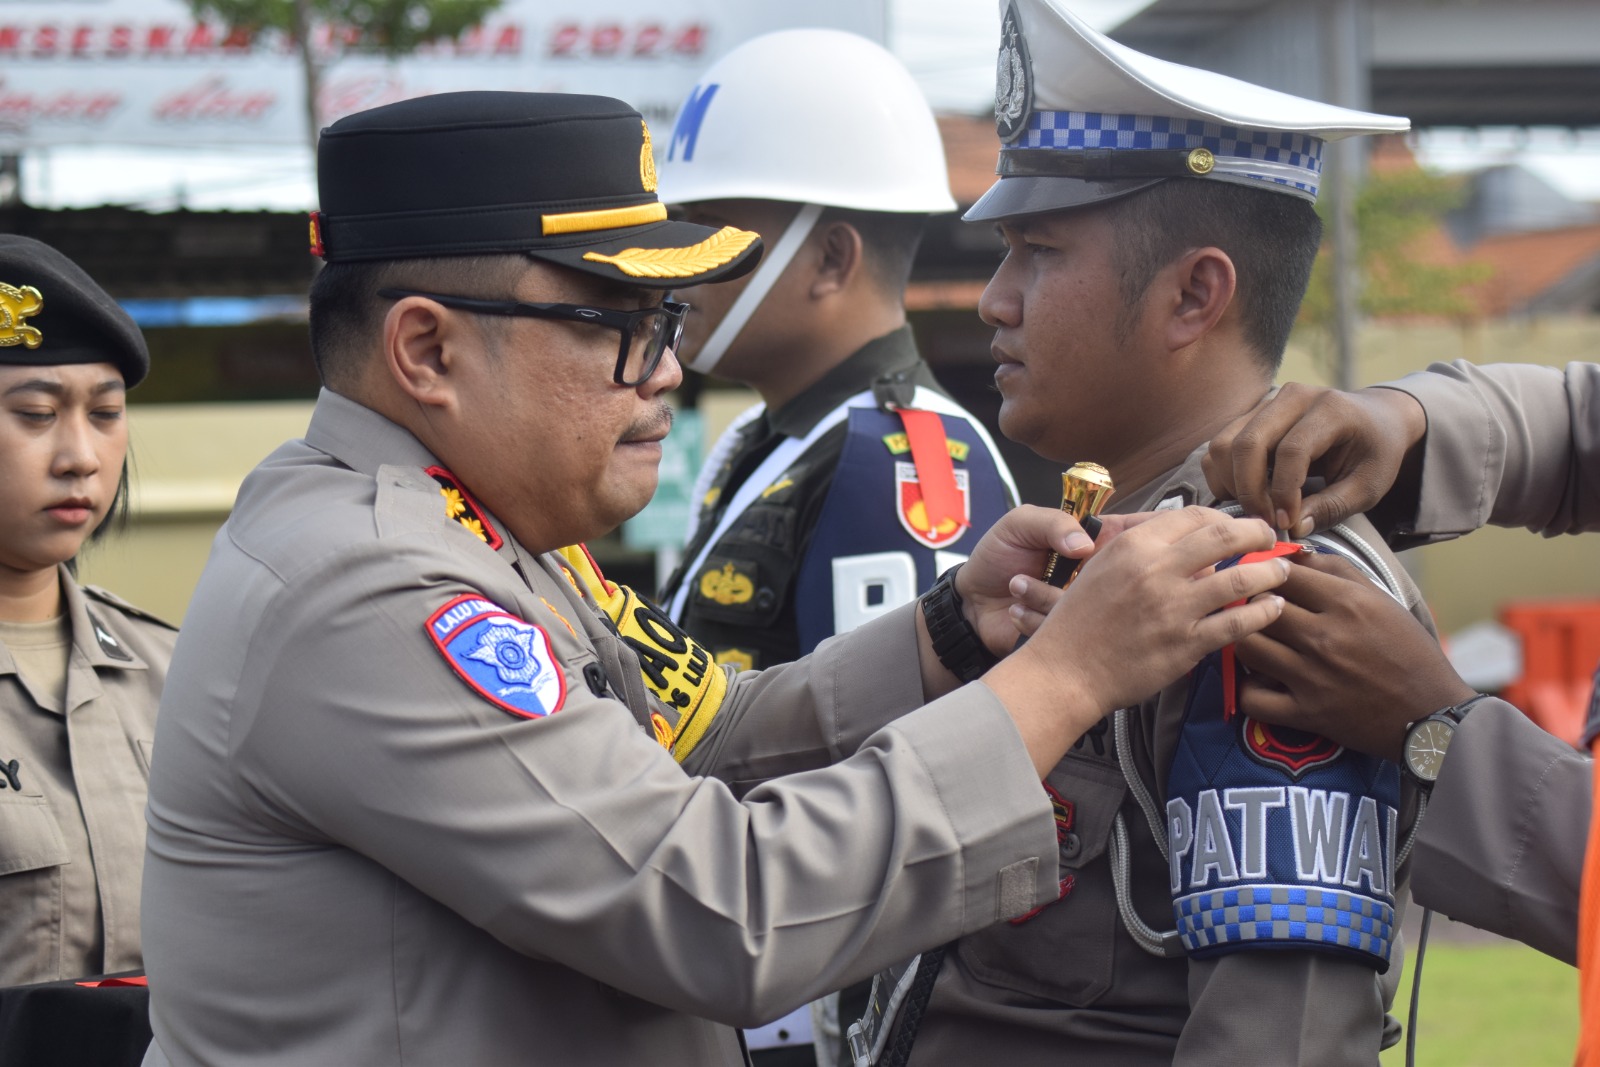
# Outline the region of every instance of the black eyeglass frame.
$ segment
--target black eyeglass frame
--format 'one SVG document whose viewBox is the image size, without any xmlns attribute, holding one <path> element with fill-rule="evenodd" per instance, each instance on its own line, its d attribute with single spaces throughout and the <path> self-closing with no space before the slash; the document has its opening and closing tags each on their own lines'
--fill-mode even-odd
<svg viewBox="0 0 1600 1067">
<path fill-rule="evenodd" d="M 614 329 L 620 332 L 618 356 L 613 375 L 614 384 L 630 388 L 640 386 L 654 374 L 667 350 L 676 348 L 681 339 L 689 304 L 665 299 L 661 304 L 630 311 L 562 303 L 541 303 L 506 300 L 491 300 L 396 288 L 383 288 L 376 293 L 379 297 L 392 300 L 413 297 L 430 299 L 443 306 L 471 313 L 576 322 Z M 651 317 L 665 314 L 667 326 L 655 351 L 647 354 L 645 367 L 639 377 L 629 380 L 625 373 L 634 333 L 640 323 Z"/>
</svg>

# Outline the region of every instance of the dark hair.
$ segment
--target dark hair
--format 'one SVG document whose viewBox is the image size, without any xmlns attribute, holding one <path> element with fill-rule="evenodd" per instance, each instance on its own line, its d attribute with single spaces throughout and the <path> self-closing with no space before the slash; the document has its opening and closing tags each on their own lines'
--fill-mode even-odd
<svg viewBox="0 0 1600 1067">
<path fill-rule="evenodd" d="M 90 534 L 84 544 L 80 546 L 79 553 L 66 561 L 65 565 L 75 580 L 78 575 L 78 561 L 83 552 L 93 546 L 112 533 L 122 533 L 127 529 L 130 519 L 130 468 L 132 455 L 131 446 L 125 456 L 115 494 L 106 515 Z"/>
<path fill-rule="evenodd" d="M 1300 197 L 1234 183 L 1179 178 L 1170 180 L 1105 205 L 1118 236 L 1114 251 L 1126 316 L 1160 269 L 1191 250 L 1210 245 L 1222 249 L 1234 263 L 1244 339 L 1273 372 L 1278 367 L 1307 286 L 1321 239 L 1322 224 L 1311 203 Z"/>
<path fill-rule="evenodd" d="M 899 300 L 905 291 L 927 219 L 925 214 L 869 211 L 839 208 L 828 208 L 819 216 L 818 227 L 835 222 L 844 222 L 855 228 L 861 236 L 865 252 L 865 263 L 871 276 L 885 294 Z"/>
<path fill-rule="evenodd" d="M 335 386 L 352 382 L 364 347 L 371 345 L 390 302 L 376 295 L 381 288 L 394 287 L 495 299 L 507 298 L 530 261 L 518 254 L 498 254 L 364 262 L 337 262 L 325 264 L 312 282 L 309 297 L 310 344 L 318 373 L 323 385 Z M 496 335 L 505 323 L 492 316 L 477 316 L 486 335 Z"/>
</svg>

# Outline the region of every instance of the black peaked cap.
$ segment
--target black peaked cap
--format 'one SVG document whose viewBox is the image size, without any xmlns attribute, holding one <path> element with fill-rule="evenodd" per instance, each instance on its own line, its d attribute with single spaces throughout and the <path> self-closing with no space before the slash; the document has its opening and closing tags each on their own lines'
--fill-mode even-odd
<svg viewBox="0 0 1600 1067">
<path fill-rule="evenodd" d="M 319 210 L 312 219 L 313 250 L 331 262 L 519 252 L 552 263 L 634 285 L 669 288 L 738 277 L 753 268 L 760 255 L 759 237 L 746 231 L 669 221 L 655 191 L 655 170 L 647 126 L 638 112 L 620 100 L 588 95 L 477 91 L 439 94 L 398 102 L 348 116 L 322 131 L 318 149 Z"/>
<path fill-rule="evenodd" d="M 41 366 L 107 362 L 118 367 L 128 388 L 136 385 L 147 375 L 150 361 L 145 339 L 131 317 L 82 269 L 55 248 L 26 236 L 0 234 L 0 364 Z"/>
</svg>

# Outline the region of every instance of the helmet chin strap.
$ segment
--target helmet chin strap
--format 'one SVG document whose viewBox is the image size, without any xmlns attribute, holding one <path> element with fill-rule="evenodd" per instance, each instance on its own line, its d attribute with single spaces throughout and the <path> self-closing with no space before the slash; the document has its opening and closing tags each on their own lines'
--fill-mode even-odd
<svg viewBox="0 0 1600 1067">
<path fill-rule="evenodd" d="M 819 204 L 804 204 L 776 243 L 764 257 L 758 268 L 693 360 L 686 365 L 703 374 L 712 372 L 811 232 L 823 209 Z"/>
</svg>

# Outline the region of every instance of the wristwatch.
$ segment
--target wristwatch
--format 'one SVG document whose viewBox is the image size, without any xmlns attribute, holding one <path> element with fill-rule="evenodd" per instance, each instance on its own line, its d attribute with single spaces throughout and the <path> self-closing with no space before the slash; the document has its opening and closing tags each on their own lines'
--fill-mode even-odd
<svg viewBox="0 0 1600 1067">
<path fill-rule="evenodd" d="M 1402 765 L 1412 779 L 1427 789 L 1437 781 L 1445 757 L 1457 727 L 1474 704 L 1486 698 L 1486 694 L 1478 694 L 1465 701 L 1439 710 L 1424 718 L 1413 722 L 1407 728 L 1404 742 Z"/>
<path fill-rule="evenodd" d="M 962 611 L 962 602 L 955 588 L 955 578 L 960 568 L 958 564 L 944 573 L 921 599 L 921 607 L 934 650 L 941 663 L 964 683 L 974 681 L 998 663 L 998 659 L 984 645 Z"/>
</svg>

